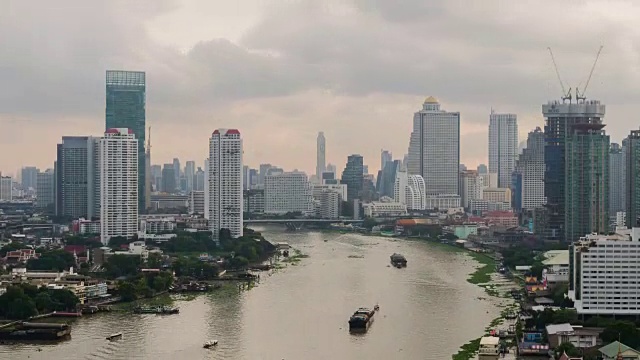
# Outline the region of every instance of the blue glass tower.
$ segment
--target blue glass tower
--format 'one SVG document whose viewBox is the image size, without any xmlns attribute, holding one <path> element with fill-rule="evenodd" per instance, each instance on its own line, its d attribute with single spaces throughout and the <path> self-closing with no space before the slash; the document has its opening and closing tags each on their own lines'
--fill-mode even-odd
<svg viewBox="0 0 640 360">
<path fill-rule="evenodd" d="M 138 142 L 138 168 L 139 170 L 138 191 L 139 208 L 142 212 L 146 207 L 145 191 L 146 179 L 145 135 L 146 115 L 145 107 L 146 101 L 146 88 L 145 73 L 137 71 L 114 71 L 108 70 L 106 73 L 106 125 L 105 130 L 111 128 L 129 128 L 133 131 Z"/>
</svg>

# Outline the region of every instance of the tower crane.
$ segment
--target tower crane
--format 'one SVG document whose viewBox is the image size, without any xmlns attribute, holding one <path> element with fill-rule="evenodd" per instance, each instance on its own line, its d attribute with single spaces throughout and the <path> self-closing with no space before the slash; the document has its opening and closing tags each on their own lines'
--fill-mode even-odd
<svg viewBox="0 0 640 360">
<path fill-rule="evenodd" d="M 582 91 L 582 93 L 580 93 L 578 87 L 576 87 L 576 100 L 580 100 L 584 101 L 586 100 L 585 93 L 587 89 L 590 82 L 590 80 L 594 71 L 598 60 L 600 55 L 603 48 L 601 44 L 598 51 L 595 59 L 589 74 L 585 85 Z"/>
<path fill-rule="evenodd" d="M 567 100 L 571 101 L 572 99 L 571 88 L 567 91 L 561 78 L 556 61 L 555 60 L 551 47 L 547 47 L 548 50 L 550 54 L 554 67 L 558 80 L 562 89 L 563 96 L 562 97 L 563 102 Z"/>
</svg>

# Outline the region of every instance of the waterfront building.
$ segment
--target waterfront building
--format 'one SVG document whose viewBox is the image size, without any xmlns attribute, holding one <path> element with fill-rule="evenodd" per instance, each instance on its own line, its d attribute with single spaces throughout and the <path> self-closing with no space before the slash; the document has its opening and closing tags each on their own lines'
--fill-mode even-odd
<svg viewBox="0 0 640 360">
<path fill-rule="evenodd" d="M 489 167 L 489 172 L 498 174 L 498 188 L 505 188 L 509 187 L 511 183 L 511 175 L 514 170 L 517 157 L 518 141 L 518 135 L 517 116 L 514 114 L 500 114 L 496 113 L 492 110 L 490 116 L 488 145 Z"/>
<path fill-rule="evenodd" d="M 471 203 L 474 200 L 481 200 L 482 198 L 484 186 L 484 179 L 477 171 L 473 170 L 468 170 L 460 173 L 460 178 L 461 206 L 466 209 L 470 209 Z"/>
<path fill-rule="evenodd" d="M 317 196 L 324 191 L 332 191 L 337 192 L 340 196 L 341 201 L 346 201 L 348 193 L 347 184 L 324 184 L 322 185 L 313 185 L 312 192 L 313 198 L 317 200 Z"/>
<path fill-rule="evenodd" d="M 376 201 L 371 202 L 362 204 L 363 209 L 363 213 L 365 217 L 394 217 L 403 216 L 407 215 L 407 210 L 406 205 L 401 203 L 396 202 Z"/>
<path fill-rule="evenodd" d="M 461 207 L 461 197 L 457 194 L 434 194 L 426 196 L 426 200 L 425 209 L 435 209 L 442 210 L 453 209 L 457 209 Z"/>
<path fill-rule="evenodd" d="M 56 215 L 77 218 L 85 218 L 90 219 L 100 216 L 100 189 L 99 185 L 100 175 L 98 164 L 98 154 L 96 150 L 99 138 L 84 136 L 64 136 L 61 143 L 57 145 L 57 158 L 55 168 L 55 193 Z"/>
<path fill-rule="evenodd" d="M 265 193 L 264 189 L 253 189 L 249 190 L 245 190 L 243 196 L 244 206 L 243 208 L 245 213 L 252 214 L 260 214 L 264 213 L 265 209 Z"/>
<path fill-rule="evenodd" d="M 305 173 L 297 171 L 289 172 L 265 176 L 265 183 L 264 191 L 265 199 L 265 213 L 270 214 L 284 214 L 290 212 L 299 212 L 305 215 L 309 215 L 313 213 L 312 191 L 311 185 Z"/>
<path fill-rule="evenodd" d="M 138 178 L 138 209 L 143 211 L 146 207 L 145 190 L 146 183 L 146 154 L 145 150 L 146 132 L 146 83 L 145 72 L 135 71 L 120 71 L 108 70 L 106 73 L 106 92 L 105 129 L 116 128 L 127 128 L 132 130 L 138 142 Z"/>
<path fill-rule="evenodd" d="M 317 138 L 317 157 L 316 170 L 316 174 L 315 174 L 318 179 L 321 179 L 323 173 L 326 169 L 326 142 L 325 137 L 323 132 L 319 132 Z"/>
<path fill-rule="evenodd" d="M 42 209 L 46 208 L 54 204 L 55 196 L 55 175 L 53 169 L 48 169 L 44 172 L 38 172 L 36 182 L 36 194 L 37 206 Z"/>
<path fill-rule="evenodd" d="M 12 177 L 8 176 L 2 176 L 2 174 L 0 171 L 0 201 L 12 201 L 13 197 L 13 191 L 12 193 L 13 185 L 13 181 Z"/>
<path fill-rule="evenodd" d="M 543 278 L 549 286 L 553 286 L 559 283 L 568 283 L 569 279 L 569 250 L 552 250 L 544 253 L 544 258 L 543 262 L 544 267 L 543 274 Z"/>
<path fill-rule="evenodd" d="M 138 192 L 139 188 L 138 183 L 139 179 L 138 174 L 138 142 L 132 130 L 124 128 L 113 128 L 106 131 L 103 138 L 98 140 L 98 152 L 100 180 L 100 198 L 101 242 L 106 246 L 111 237 L 120 236 L 128 238 L 133 237 L 138 232 Z"/>
<path fill-rule="evenodd" d="M 40 171 L 38 168 L 31 166 L 27 167 L 23 167 L 21 170 L 21 183 L 23 190 L 27 190 L 31 188 L 33 189 L 37 189 L 37 175 Z"/>
<path fill-rule="evenodd" d="M 580 98 L 577 102 L 554 101 L 542 106 L 542 111 L 546 119 L 545 132 L 545 193 L 548 218 L 545 222 L 545 235 L 548 240 L 571 241 L 577 236 L 594 231 L 606 231 L 607 221 L 601 221 L 608 218 L 608 138 L 602 130 L 605 106 L 598 101 Z M 603 155 L 601 148 L 606 145 Z"/>
<path fill-rule="evenodd" d="M 413 127 L 408 152 L 407 170 L 410 175 L 421 175 L 425 181 L 427 194 L 459 194 L 458 181 L 460 158 L 460 113 L 441 110 L 438 100 L 430 96 L 425 101 L 421 110 L 414 114 Z"/>
<path fill-rule="evenodd" d="M 551 348 L 555 348 L 563 344 L 568 343 L 572 344 L 575 348 L 582 349 L 590 349 L 596 347 L 598 343 L 598 339 L 599 331 L 592 329 L 586 329 L 581 326 L 573 326 L 568 323 L 562 324 L 551 324 L 546 326 L 546 330 Z M 571 358 L 565 355 L 564 360 L 581 360 L 584 358 Z M 559 360 L 563 360 L 562 356 Z"/>
<path fill-rule="evenodd" d="M 214 131 L 210 139 L 209 164 L 208 174 L 209 200 L 209 220 L 210 228 L 214 240 L 218 241 L 220 229 L 228 229 L 233 238 L 243 236 L 243 215 L 242 160 L 243 146 L 240 132 L 236 129 L 219 129 Z"/>
<path fill-rule="evenodd" d="M 405 204 L 408 210 L 423 210 L 427 209 L 427 201 L 426 188 L 424 180 L 421 175 L 410 175 L 405 171 L 401 171 L 397 173 L 394 189 L 394 201 L 400 203 Z"/>
<path fill-rule="evenodd" d="M 192 190 L 189 196 L 189 213 L 192 214 L 204 215 L 205 209 L 205 202 L 204 200 L 205 196 L 204 191 L 200 191 Z"/>
<path fill-rule="evenodd" d="M 364 177 L 363 170 L 363 156 L 356 154 L 349 156 L 344 170 L 342 174 L 341 183 L 347 185 L 348 196 L 347 201 L 351 202 L 356 199 L 359 199 L 363 186 Z"/>
<path fill-rule="evenodd" d="M 629 228 L 639 225 L 640 211 L 640 130 L 632 130 L 624 143 L 625 145 L 625 167 L 626 175 L 625 185 L 626 225 Z"/>
<path fill-rule="evenodd" d="M 323 189 L 318 193 L 314 194 L 314 198 L 316 205 L 316 215 L 323 219 L 336 219 L 340 217 L 342 198 L 340 192 L 334 190 L 328 189 Z"/>
<path fill-rule="evenodd" d="M 514 182 L 512 187 L 514 191 L 513 195 L 517 203 L 513 206 L 518 210 L 532 210 L 540 207 L 545 204 L 544 186 L 544 173 L 545 169 L 544 156 L 544 132 L 538 127 L 528 134 L 527 145 L 523 150 L 516 163 Z"/>
<path fill-rule="evenodd" d="M 636 227 L 629 230 L 620 230 L 612 235 L 589 234 L 581 237 L 578 241 L 570 245 L 569 278 L 568 297 L 574 301 L 574 306 L 579 315 L 624 316 L 640 316 L 640 304 L 638 300 L 640 296 L 640 289 L 635 278 L 640 269 L 640 228 Z"/>
</svg>

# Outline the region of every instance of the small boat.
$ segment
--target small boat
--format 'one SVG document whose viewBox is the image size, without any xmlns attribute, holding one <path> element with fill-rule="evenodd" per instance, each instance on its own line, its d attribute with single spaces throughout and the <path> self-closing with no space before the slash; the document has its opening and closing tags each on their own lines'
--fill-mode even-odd
<svg viewBox="0 0 640 360">
<path fill-rule="evenodd" d="M 203 348 L 210 348 L 218 345 L 218 340 L 210 340 L 204 343 Z"/>
<path fill-rule="evenodd" d="M 374 309 L 376 312 L 380 310 L 380 308 L 378 304 L 377 303 L 374 307 Z"/>
<path fill-rule="evenodd" d="M 106 339 L 111 341 L 114 340 L 121 338 L 123 335 L 123 333 L 122 332 L 118 332 L 110 335 L 106 337 Z"/>
</svg>

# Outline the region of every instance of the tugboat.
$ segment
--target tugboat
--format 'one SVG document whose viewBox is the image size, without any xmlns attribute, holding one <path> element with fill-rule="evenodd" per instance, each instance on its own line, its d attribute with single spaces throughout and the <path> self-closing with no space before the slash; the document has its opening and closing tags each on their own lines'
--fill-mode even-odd
<svg viewBox="0 0 640 360">
<path fill-rule="evenodd" d="M 373 310 L 366 308 L 360 308 L 356 311 L 352 315 L 349 320 L 349 328 L 350 332 L 366 332 L 372 324 L 374 315 L 378 310 L 380 306 L 376 305 Z"/>
<path fill-rule="evenodd" d="M 178 314 L 180 309 L 171 307 L 163 306 L 159 306 L 157 307 L 136 307 L 133 311 L 134 313 L 139 314 Z"/>
<path fill-rule="evenodd" d="M 391 264 L 397 268 L 407 267 L 407 262 L 406 258 L 403 255 L 395 253 L 390 256 Z"/>
</svg>

